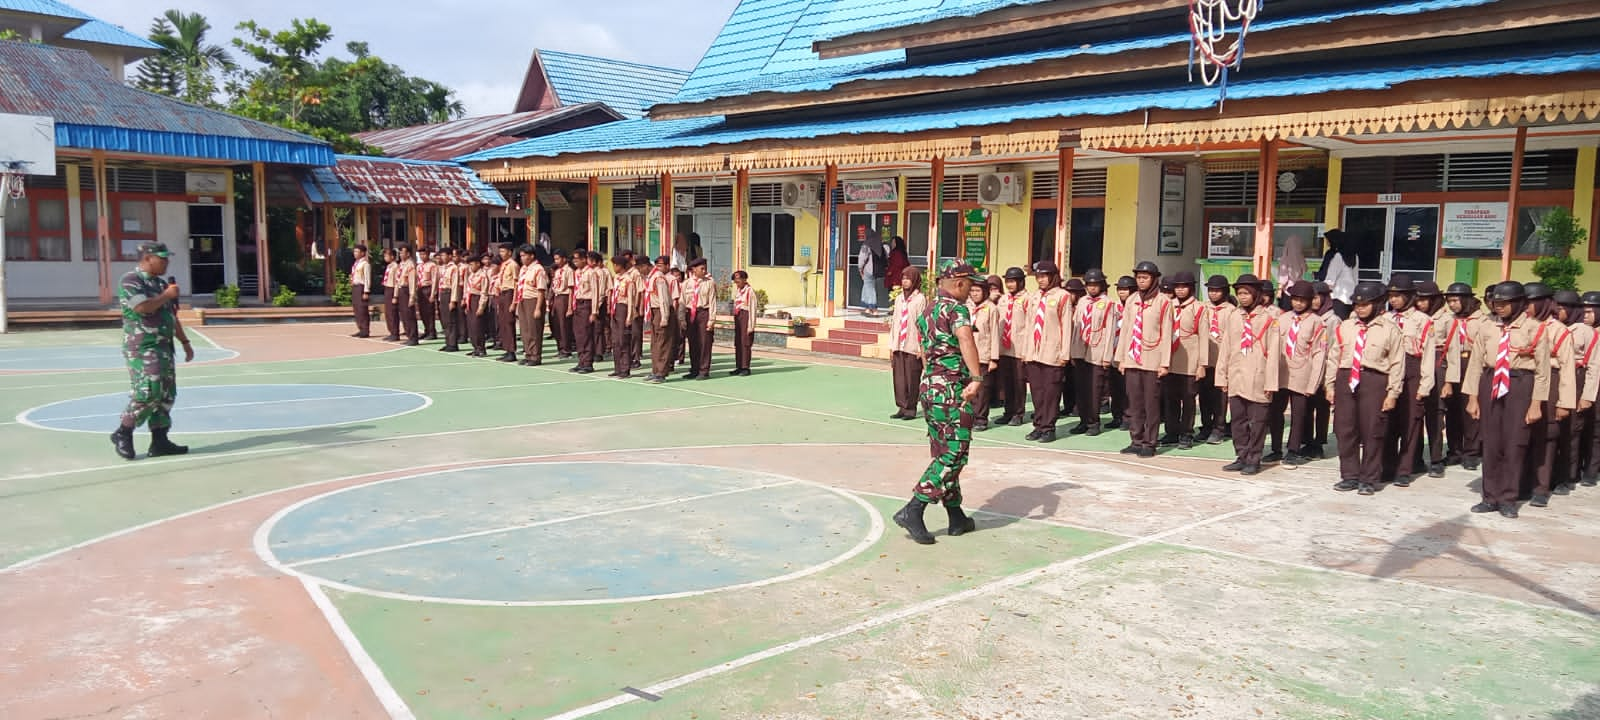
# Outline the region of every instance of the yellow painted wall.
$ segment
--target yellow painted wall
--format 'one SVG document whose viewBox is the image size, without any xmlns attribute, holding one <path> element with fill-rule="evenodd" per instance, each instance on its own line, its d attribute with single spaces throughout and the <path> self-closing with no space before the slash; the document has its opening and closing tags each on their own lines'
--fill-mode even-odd
<svg viewBox="0 0 1600 720">
<path fill-rule="evenodd" d="M 1115 277 L 1124 273 L 1120 270 L 1114 273 L 1111 269 L 1132 268 L 1136 261 L 1136 242 L 1140 209 L 1139 203 L 1141 162 L 1116 163 L 1107 168 L 1104 238 L 1102 265 L 1108 276 Z"/>
<path fill-rule="evenodd" d="M 1002 274 L 1006 268 L 1014 266 L 1026 268 L 1029 264 L 1031 211 L 1025 199 L 1024 204 L 1002 206 L 991 208 L 990 223 L 990 243 L 988 255 L 988 272 L 992 274 Z"/>
<path fill-rule="evenodd" d="M 823 291 L 818 286 L 822 276 L 807 274 L 807 299 L 803 303 L 801 297 L 801 284 L 797 274 L 787 267 L 747 267 L 752 286 L 767 293 L 769 305 L 789 307 L 798 306 L 818 306 Z M 796 217 L 795 230 L 796 238 L 795 261 L 811 265 L 814 270 L 820 258 L 818 244 L 819 220 L 815 213 L 803 213 Z M 810 258 L 803 258 L 802 248 L 810 248 Z"/>
<path fill-rule="evenodd" d="M 593 211 L 597 210 L 597 226 L 606 230 L 607 244 L 607 256 L 613 256 L 617 254 L 616 231 L 613 225 L 612 209 L 613 205 L 613 189 L 602 185 L 591 202 L 596 205 L 590 209 Z"/>
</svg>

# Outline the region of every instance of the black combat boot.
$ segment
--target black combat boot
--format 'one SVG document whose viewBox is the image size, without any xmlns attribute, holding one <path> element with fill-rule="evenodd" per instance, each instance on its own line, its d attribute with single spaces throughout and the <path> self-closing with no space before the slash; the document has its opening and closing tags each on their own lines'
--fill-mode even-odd
<svg viewBox="0 0 1600 720">
<path fill-rule="evenodd" d="M 169 429 L 165 428 L 158 429 L 151 428 L 152 439 L 149 447 L 148 456 L 153 457 L 183 455 L 189 451 L 189 447 L 173 444 L 168 437 Z"/>
<path fill-rule="evenodd" d="M 949 520 L 947 534 L 951 536 L 959 536 L 976 530 L 976 524 L 974 519 L 966 515 L 960 506 L 945 506 Z"/>
<path fill-rule="evenodd" d="M 894 522 L 908 532 L 912 539 L 919 544 L 928 545 L 936 542 L 934 537 L 929 533 L 924 524 L 923 515 L 926 503 L 916 499 L 912 499 L 899 511 L 893 516 Z"/>
<path fill-rule="evenodd" d="M 136 452 L 132 440 L 133 429 L 119 426 L 117 430 L 110 434 L 110 438 L 118 455 L 127 460 L 132 460 L 136 458 Z"/>
</svg>

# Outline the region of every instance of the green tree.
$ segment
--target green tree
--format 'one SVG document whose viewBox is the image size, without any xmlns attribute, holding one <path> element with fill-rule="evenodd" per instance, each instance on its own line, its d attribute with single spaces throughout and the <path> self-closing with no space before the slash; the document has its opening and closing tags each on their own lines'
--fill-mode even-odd
<svg viewBox="0 0 1600 720">
<path fill-rule="evenodd" d="M 199 13 L 187 13 L 170 8 L 153 22 L 149 38 L 163 49 L 158 54 L 141 62 L 136 84 L 144 89 L 169 95 L 196 104 L 211 106 L 216 104 L 219 74 L 235 72 L 238 68 L 231 55 L 223 46 L 207 43 L 207 34 L 212 28 L 207 19 Z"/>
</svg>

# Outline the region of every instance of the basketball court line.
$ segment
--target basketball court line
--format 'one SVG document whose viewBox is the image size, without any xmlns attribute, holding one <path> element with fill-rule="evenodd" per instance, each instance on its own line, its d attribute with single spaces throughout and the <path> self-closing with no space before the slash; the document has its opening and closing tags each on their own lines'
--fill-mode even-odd
<svg viewBox="0 0 1600 720">
<path fill-rule="evenodd" d="M 351 395 L 281 399 L 180 406 L 185 409 L 196 410 L 257 406 L 282 403 L 349 400 L 354 399 L 386 397 L 396 395 L 421 395 L 416 392 L 396 389 L 372 388 L 386 392 Z M 120 417 L 121 411 L 116 412 L 46 418 L 42 422 L 48 422 L 106 417 Z M 37 420 L 21 420 L 21 418 L 35 411 L 59 403 L 50 403 L 31 408 L 18 414 L 18 422 L 38 427 Z M 112 397 L 121 395 L 114 393 L 77 399 L 90 399 L 98 397 Z M 266 387 L 264 386 L 196 386 L 199 387 Z M 75 399 L 62 402 L 72 402 Z"/>
<path fill-rule="evenodd" d="M 339 642 L 344 648 L 375 695 L 392 720 L 415 720 L 416 717 L 370 655 L 356 638 L 354 633 L 322 588 L 315 583 L 302 579 L 301 584 Z"/>
<path fill-rule="evenodd" d="M 185 430 L 184 435 L 209 435 L 239 433 L 263 433 L 315 429 L 392 419 L 427 409 L 433 404 L 433 397 L 416 392 L 391 389 L 389 393 L 351 396 L 342 399 L 410 396 L 422 399 L 421 404 L 415 407 L 381 416 L 321 424 L 297 425 L 291 427 L 233 428 L 222 430 Z M 41 425 L 27 417 L 28 413 L 51 404 L 47 404 L 23 412 L 16 417 L 17 422 L 39 430 L 58 432 L 70 432 L 94 434 L 107 432 L 101 429 L 60 428 Z M 287 400 L 260 401 L 204 406 L 196 406 L 196 409 L 248 406 L 340 398 L 331 397 Z M 105 417 L 121 417 L 119 412 L 84 416 L 77 416 L 82 418 Z M 116 396 L 115 393 L 96 397 Z M 271 387 L 267 386 L 243 386 L 248 387 Z M 231 386 L 212 386 L 217 387 L 235 387 Z"/>
<path fill-rule="evenodd" d="M 1302 494 L 1284 496 L 1133 539 L 1104 549 L 998 579 L 952 594 L 919 602 L 845 626 L 759 651 L 713 666 L 641 688 L 644 692 L 659 696 L 702 680 L 837 639 L 928 614 L 938 609 L 1063 574 L 1084 564 L 1234 518 L 1261 511 L 1286 502 L 1306 497 Z M 624 693 L 605 700 L 552 716 L 546 720 L 577 720 L 639 700 L 637 695 Z"/>
<path fill-rule="evenodd" d="M 467 360 L 431 365 L 405 364 L 300 370 L 291 370 L 260 372 L 239 372 L 211 375 L 195 375 L 179 374 L 180 390 L 189 380 L 232 379 L 243 377 L 266 377 L 282 375 L 333 373 L 357 374 L 375 370 L 398 369 L 430 369 L 463 365 L 484 364 L 479 360 Z M 121 379 L 86 382 L 75 382 L 9 386 L 0 383 L 0 390 L 32 390 L 68 387 L 82 387 L 100 385 L 129 385 L 126 377 Z M 326 361 L 330 358 L 318 358 L 276 362 L 299 362 Z M 126 372 L 120 368 L 92 372 Z M 241 367 L 256 363 L 237 363 L 230 367 Z M 36 375 L 53 373 L 31 373 Z"/>
</svg>

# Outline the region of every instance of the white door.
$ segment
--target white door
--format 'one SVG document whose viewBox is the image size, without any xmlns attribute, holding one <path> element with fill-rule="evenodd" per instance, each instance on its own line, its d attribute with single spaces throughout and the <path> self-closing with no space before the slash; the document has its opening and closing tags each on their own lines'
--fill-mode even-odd
<svg viewBox="0 0 1600 720">
<path fill-rule="evenodd" d="M 1358 271 L 1360 279 L 1386 281 L 1395 273 L 1404 273 L 1416 280 L 1432 279 L 1436 270 L 1440 208 L 1436 205 L 1384 205 L 1380 206 L 1348 206 L 1343 211 L 1343 230 L 1359 256 Z"/>
<path fill-rule="evenodd" d="M 695 225 L 700 234 L 705 251 L 711 276 L 719 283 L 730 283 L 733 269 L 733 222 L 730 210 L 698 212 Z"/>
</svg>

